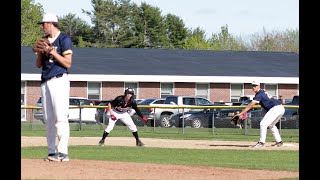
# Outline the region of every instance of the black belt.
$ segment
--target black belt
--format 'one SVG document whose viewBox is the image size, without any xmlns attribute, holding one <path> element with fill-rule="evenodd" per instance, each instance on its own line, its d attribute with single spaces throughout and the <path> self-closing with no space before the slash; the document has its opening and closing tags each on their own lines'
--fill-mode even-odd
<svg viewBox="0 0 320 180">
<path fill-rule="evenodd" d="M 64 74 L 60 74 L 53 77 L 57 78 L 64 76 L 62 75 Z"/>
<path fill-rule="evenodd" d="M 63 73 L 64 74 L 59 74 L 48 79 L 43 80 L 42 79 L 41 84 L 46 81 L 53 78 L 59 78 L 63 76 L 65 74 Z"/>
</svg>

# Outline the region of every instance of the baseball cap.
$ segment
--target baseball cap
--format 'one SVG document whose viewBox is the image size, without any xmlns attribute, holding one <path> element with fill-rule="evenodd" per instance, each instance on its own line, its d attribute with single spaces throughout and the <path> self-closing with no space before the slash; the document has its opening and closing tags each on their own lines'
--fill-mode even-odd
<svg viewBox="0 0 320 180">
<path fill-rule="evenodd" d="M 254 81 L 249 85 L 254 86 L 260 86 L 260 82 L 256 81 Z"/>
<path fill-rule="evenodd" d="M 51 13 L 47 13 L 43 15 L 42 21 L 37 23 L 38 24 L 42 24 L 46 22 L 58 22 L 58 19 L 56 15 Z"/>
</svg>

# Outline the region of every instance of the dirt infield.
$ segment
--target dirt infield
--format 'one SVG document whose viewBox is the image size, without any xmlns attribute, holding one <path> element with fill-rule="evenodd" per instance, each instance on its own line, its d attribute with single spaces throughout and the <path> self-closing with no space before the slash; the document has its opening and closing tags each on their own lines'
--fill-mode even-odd
<svg viewBox="0 0 320 180">
<path fill-rule="evenodd" d="M 167 165 L 156 164 L 116 162 L 106 161 L 84 160 L 72 159 L 68 162 L 47 162 L 40 159 L 21 159 L 21 175 L 22 179 L 181 179 L 185 180 L 198 179 L 239 179 L 270 179 L 293 178 L 299 178 L 299 172 L 278 171 L 260 170 L 249 170 L 226 168 L 202 166 Z M 197 140 L 169 140 L 150 138 L 141 138 L 147 147 L 174 148 L 210 149 L 243 149 L 258 150 L 251 147 L 254 143 L 253 142 Z M 135 142 L 132 137 L 109 137 L 105 147 L 112 146 L 135 146 Z M 30 146 L 46 146 L 46 139 L 43 137 L 21 137 L 21 147 Z M 69 145 L 96 145 L 100 138 L 96 137 L 71 137 Z M 299 143 L 285 143 L 283 147 L 272 147 L 268 144 L 262 150 L 299 150 Z"/>
</svg>

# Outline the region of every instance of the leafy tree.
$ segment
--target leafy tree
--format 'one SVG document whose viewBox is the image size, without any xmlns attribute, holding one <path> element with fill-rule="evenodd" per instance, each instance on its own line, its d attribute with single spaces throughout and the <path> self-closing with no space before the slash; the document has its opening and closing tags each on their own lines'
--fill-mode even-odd
<svg viewBox="0 0 320 180">
<path fill-rule="evenodd" d="M 84 42 L 82 37 L 80 35 L 78 38 L 78 42 L 77 47 L 86 47 L 86 43 Z"/>
<path fill-rule="evenodd" d="M 245 42 L 240 36 L 236 37 L 229 33 L 227 25 L 221 27 L 221 32 L 214 34 L 207 40 L 205 31 L 199 27 L 193 30 L 186 28 L 183 21 L 177 16 L 170 14 L 162 16 L 159 8 L 150 5 L 144 2 L 139 6 L 135 3 L 131 3 L 131 0 L 91 0 L 93 11 L 87 11 L 82 8 L 82 12 L 90 17 L 93 25 L 92 28 L 84 21 L 70 13 L 59 19 L 60 29 L 71 36 L 75 45 L 79 47 L 100 47 L 151 48 L 167 48 L 190 49 L 225 50 L 233 50 L 278 51 L 299 52 L 299 30 L 287 30 L 283 32 L 275 31 L 270 33 L 264 30 L 262 34 L 254 34 Z M 35 4 L 33 0 L 21 0 L 21 45 L 29 46 L 42 36 L 42 31 L 36 23 L 42 19 L 43 9 L 41 4 Z"/>
<path fill-rule="evenodd" d="M 210 49 L 210 45 L 207 42 L 205 38 L 205 32 L 202 28 L 198 27 L 194 30 L 189 30 L 188 33 L 188 37 L 185 41 L 184 46 L 183 44 L 183 49 L 196 50 L 208 50 Z"/>
<path fill-rule="evenodd" d="M 97 44 L 99 44 L 105 47 L 130 47 L 136 45 L 136 39 L 135 35 L 136 31 L 134 25 L 133 10 L 137 7 L 129 1 L 131 0 L 119 0 L 115 1 L 109 0 L 92 0 L 92 5 L 94 10 L 92 12 L 84 11 L 83 12 L 90 16 L 94 25 L 93 31 L 97 40 Z"/>
<path fill-rule="evenodd" d="M 273 36 L 267 32 L 266 31 L 264 27 L 263 30 L 262 34 L 256 33 L 253 35 L 252 36 L 251 43 L 253 50 L 267 51 L 271 51 L 272 49 L 272 47 L 273 41 L 271 36 Z"/>
<path fill-rule="evenodd" d="M 93 5 L 94 9 L 95 23 L 95 29 L 97 37 L 96 36 L 98 44 L 99 43 L 103 43 L 111 45 L 113 39 L 111 29 L 115 29 L 118 27 L 116 23 L 113 18 L 112 19 L 114 13 L 115 15 L 116 6 L 113 2 L 112 0 L 92 0 Z"/>
<path fill-rule="evenodd" d="M 183 46 L 184 41 L 187 37 L 188 29 L 186 28 L 184 23 L 182 19 L 172 14 L 167 14 L 165 18 L 166 29 L 168 38 L 169 38 L 170 46 L 176 48 L 181 49 Z"/>
<path fill-rule="evenodd" d="M 135 13 L 135 10 L 139 10 L 136 4 L 130 2 L 130 0 L 122 0 L 117 3 L 118 4 L 118 8 L 117 15 L 121 20 L 121 27 L 122 27 L 121 31 L 119 31 L 117 35 L 118 39 L 118 43 L 119 47 L 135 47 L 137 43 L 137 38 L 136 36 L 138 32 L 137 31 L 135 24 L 135 20 L 138 14 Z"/>
<path fill-rule="evenodd" d="M 81 46 L 85 46 L 86 42 L 92 42 L 94 38 L 93 36 L 92 29 L 88 24 L 88 23 L 81 19 L 75 16 L 77 15 L 70 13 L 60 18 L 59 19 L 59 27 L 61 31 L 71 36 L 73 42 L 75 45 L 79 44 L 80 38 L 82 42 L 83 41 Z"/>
<path fill-rule="evenodd" d="M 140 10 L 139 6 L 134 3 L 133 2 L 131 9 L 131 19 L 132 21 L 130 25 L 130 30 L 132 37 L 131 36 L 132 43 L 131 47 L 138 48 L 144 47 L 144 43 L 143 45 L 144 39 L 144 24 L 140 15 Z"/>
<path fill-rule="evenodd" d="M 256 33 L 252 35 L 250 40 L 251 44 L 250 50 L 251 49 L 257 51 L 275 51 L 290 52 L 294 52 L 298 53 L 299 51 L 299 31 L 297 30 L 288 30 L 281 32 L 282 31 L 277 31 L 267 32 L 264 27 L 262 34 Z"/>
<path fill-rule="evenodd" d="M 208 42 L 213 50 L 235 50 L 239 51 L 243 50 L 247 50 L 247 49 L 244 42 L 239 38 L 238 39 L 229 33 L 227 25 L 221 27 L 221 32 L 216 34 L 212 34 L 212 36 L 213 37 L 209 38 Z"/>
<path fill-rule="evenodd" d="M 200 27 L 195 28 L 197 29 L 191 30 L 193 29 L 189 30 L 188 31 L 188 35 L 189 37 L 194 36 L 200 37 L 199 38 L 204 40 L 205 41 L 206 41 L 206 37 L 205 33 L 206 34 L 205 30 Z"/>
<path fill-rule="evenodd" d="M 294 30 L 290 29 L 288 29 L 283 33 L 287 36 L 285 40 L 286 44 L 287 47 L 285 49 L 291 52 L 294 52 L 299 53 L 299 31 L 298 29 Z"/>
<path fill-rule="evenodd" d="M 42 5 L 38 4 L 35 4 L 34 0 L 21 0 L 21 45 L 24 46 L 30 46 L 43 35 L 43 33 L 37 22 L 40 22 L 42 19 L 43 10 Z"/>
<path fill-rule="evenodd" d="M 164 18 L 165 17 L 161 16 L 161 12 L 158 7 L 154 7 L 145 3 L 141 3 L 141 5 L 139 9 L 140 11 L 139 15 L 142 23 L 141 33 L 143 33 L 143 47 L 154 48 L 164 48 L 168 47 L 169 43 L 169 40 L 167 36 L 166 37 L 166 32 Z"/>
</svg>

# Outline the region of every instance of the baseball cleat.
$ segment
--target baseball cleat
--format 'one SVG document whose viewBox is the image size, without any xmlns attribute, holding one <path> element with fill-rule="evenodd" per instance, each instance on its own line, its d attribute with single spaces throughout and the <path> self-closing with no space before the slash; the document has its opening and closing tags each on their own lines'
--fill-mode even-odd
<svg viewBox="0 0 320 180">
<path fill-rule="evenodd" d="M 100 140 L 99 142 L 99 146 L 104 146 L 104 140 Z"/>
<path fill-rule="evenodd" d="M 54 157 L 55 155 L 55 153 L 51 153 L 53 154 L 48 154 L 48 156 L 44 158 L 44 161 L 53 161 L 48 158 L 50 157 Z"/>
<path fill-rule="evenodd" d="M 274 147 L 282 147 L 283 145 L 283 141 L 279 141 L 281 142 L 277 142 L 274 144 L 270 146 Z"/>
<path fill-rule="evenodd" d="M 136 146 L 144 146 L 144 142 L 143 144 L 139 139 L 137 142 L 136 140 Z"/>
<path fill-rule="evenodd" d="M 261 142 L 258 142 L 257 144 L 252 147 L 255 148 L 260 148 L 265 146 L 265 143 Z"/>
<path fill-rule="evenodd" d="M 67 154 L 61 153 L 57 153 L 59 154 L 55 154 L 54 156 L 48 156 L 48 159 L 52 161 L 61 162 L 65 162 L 69 161 L 69 158 Z"/>
</svg>

